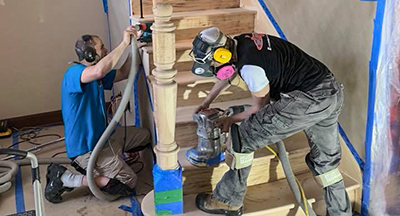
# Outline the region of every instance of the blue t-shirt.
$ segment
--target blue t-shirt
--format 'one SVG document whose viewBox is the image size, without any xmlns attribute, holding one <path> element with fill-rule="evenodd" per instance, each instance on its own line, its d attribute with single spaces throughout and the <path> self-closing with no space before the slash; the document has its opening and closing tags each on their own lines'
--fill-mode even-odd
<svg viewBox="0 0 400 216">
<path fill-rule="evenodd" d="M 116 70 L 110 71 L 105 77 L 100 80 L 87 83 L 81 83 L 81 75 L 86 66 L 82 64 L 77 64 L 68 68 L 64 75 L 62 83 L 61 102 L 62 115 L 64 123 L 65 141 L 67 156 L 71 158 L 79 156 L 93 150 L 97 142 L 107 126 L 106 115 L 106 110 L 104 93 L 104 89 L 110 90 L 112 88 L 116 73 Z"/>
</svg>

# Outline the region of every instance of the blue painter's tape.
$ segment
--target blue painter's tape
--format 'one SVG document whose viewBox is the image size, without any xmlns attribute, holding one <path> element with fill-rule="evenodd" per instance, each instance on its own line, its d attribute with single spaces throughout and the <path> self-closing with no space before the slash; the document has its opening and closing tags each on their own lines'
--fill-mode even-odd
<svg viewBox="0 0 400 216">
<path fill-rule="evenodd" d="M 181 214 L 183 211 L 183 202 L 181 201 L 179 202 L 170 203 L 164 204 L 159 204 L 155 206 L 156 211 L 171 211 L 171 214 Z"/>
<path fill-rule="evenodd" d="M 140 112 L 139 108 L 138 93 L 138 83 L 140 75 L 141 68 L 140 64 L 139 66 L 134 80 L 133 91 L 134 89 L 133 97 L 134 95 L 134 101 L 135 119 L 135 126 L 141 126 L 141 122 L 139 112 Z"/>
<path fill-rule="evenodd" d="M 363 216 L 370 216 L 368 211 L 370 195 L 371 160 L 372 135 L 375 113 L 374 114 L 375 106 L 376 82 L 376 73 L 378 61 L 380 50 L 382 29 L 383 19 L 385 10 L 386 0 L 378 0 L 377 5 L 375 18 L 374 23 L 373 41 L 372 48 L 370 64 L 369 77 L 368 107 L 367 116 L 367 120 L 365 140 L 365 161 L 363 177 L 363 186 L 361 206 L 362 207 L 361 212 Z"/>
<path fill-rule="evenodd" d="M 107 15 L 108 13 L 108 4 L 107 0 L 103 0 L 102 3 L 103 1 L 103 5 L 104 11 Z"/>
<path fill-rule="evenodd" d="M 340 133 L 342 137 L 352 154 L 355 159 L 359 165 L 361 170 L 363 171 L 364 169 L 364 164 L 363 160 L 362 160 L 357 152 L 351 143 L 349 139 L 343 129 L 341 125 L 339 124 L 338 123 L 339 133 Z"/>
<path fill-rule="evenodd" d="M 15 197 L 16 209 L 17 213 L 20 213 L 25 212 L 25 208 L 24 197 L 22 179 L 22 175 L 20 167 L 19 166 L 18 171 L 15 177 Z M 18 142 L 18 133 L 14 133 L 13 136 L 13 147 L 14 149 L 18 149 L 18 145 L 16 145 L 14 144 Z M 18 157 L 15 158 L 18 159 Z"/>
<path fill-rule="evenodd" d="M 180 166 L 179 169 L 173 170 L 162 170 L 156 163 L 153 167 L 154 190 L 155 194 L 157 192 L 169 191 L 172 190 L 181 189 L 182 187 L 182 169 Z"/>
<path fill-rule="evenodd" d="M 264 11 L 269 18 L 271 22 L 274 26 L 276 30 L 282 39 L 287 40 L 287 39 L 283 32 L 278 24 L 270 11 L 266 5 L 264 1 L 265 0 L 258 0 L 258 1 L 262 7 Z"/>
</svg>

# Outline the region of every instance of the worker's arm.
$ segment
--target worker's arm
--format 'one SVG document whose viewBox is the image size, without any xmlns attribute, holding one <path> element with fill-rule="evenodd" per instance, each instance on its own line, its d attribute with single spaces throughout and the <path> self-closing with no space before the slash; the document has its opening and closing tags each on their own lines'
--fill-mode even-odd
<svg viewBox="0 0 400 216">
<path fill-rule="evenodd" d="M 116 75 L 114 80 L 114 84 L 115 83 L 128 78 L 131 67 L 132 59 L 131 54 L 129 54 L 129 55 L 125 61 L 121 68 L 116 71 Z"/>
<path fill-rule="evenodd" d="M 88 83 L 102 78 L 109 72 L 114 68 L 124 51 L 129 45 L 131 39 L 131 35 L 134 35 L 134 28 L 130 25 L 124 32 L 124 37 L 122 42 L 111 52 L 102 59 L 95 65 L 87 67 L 86 67 L 82 73 L 81 78 L 81 82 L 84 83 Z"/>
<path fill-rule="evenodd" d="M 235 123 L 240 122 L 246 119 L 251 115 L 257 112 L 270 102 L 270 93 L 269 95 L 270 88 L 269 83 L 265 88 L 258 92 L 252 92 L 252 104 L 249 108 L 242 112 L 237 114 L 230 117 L 225 118 L 222 123 L 223 125 L 223 130 L 224 132 L 228 132 L 231 125 Z"/>
<path fill-rule="evenodd" d="M 200 111 L 209 107 L 209 106 L 215 99 L 229 84 L 229 80 L 218 80 L 214 85 L 210 92 L 205 99 L 201 105 L 196 108 L 195 113 L 199 112 Z"/>
</svg>

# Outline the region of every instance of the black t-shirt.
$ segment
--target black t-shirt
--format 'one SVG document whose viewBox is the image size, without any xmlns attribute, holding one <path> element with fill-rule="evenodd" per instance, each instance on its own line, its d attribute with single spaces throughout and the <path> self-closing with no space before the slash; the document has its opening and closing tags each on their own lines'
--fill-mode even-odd
<svg viewBox="0 0 400 216">
<path fill-rule="evenodd" d="M 237 48 L 238 60 L 236 65 L 240 75 L 240 70 L 245 65 L 254 65 L 263 68 L 270 83 L 270 98 L 277 100 L 280 98 L 280 93 L 287 93 L 296 90 L 306 91 L 310 90 L 319 84 L 326 76 L 329 72 L 329 69 L 322 63 L 309 55 L 293 44 L 282 39 L 269 35 L 268 36 L 272 50 L 268 50 L 268 43 L 266 35 L 263 38 L 263 48 L 259 51 L 254 42 L 250 37 L 253 35 L 251 34 L 243 34 L 234 38 L 238 41 Z"/>
</svg>

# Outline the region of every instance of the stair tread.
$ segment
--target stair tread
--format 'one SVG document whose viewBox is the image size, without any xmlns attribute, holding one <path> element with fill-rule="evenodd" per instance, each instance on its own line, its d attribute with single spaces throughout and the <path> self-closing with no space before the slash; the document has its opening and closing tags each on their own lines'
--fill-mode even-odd
<svg viewBox="0 0 400 216">
<path fill-rule="evenodd" d="M 187 84 L 197 82 L 201 83 L 204 82 L 212 82 L 216 80 L 216 78 L 212 77 L 203 77 L 194 75 L 191 71 L 181 71 L 183 72 L 178 72 L 175 77 L 175 81 L 176 81 L 178 85 L 185 84 Z"/>
<path fill-rule="evenodd" d="M 224 14 L 233 14 L 231 13 L 240 14 L 256 14 L 257 12 L 258 11 L 242 8 L 229 8 L 225 9 L 218 9 L 204 10 L 196 11 L 178 12 L 172 13 L 171 20 L 175 20 L 184 18 L 189 17 L 213 16 L 216 16 Z M 132 17 L 137 20 L 141 20 L 139 21 L 144 22 L 154 21 L 154 19 L 155 15 L 149 15 L 144 18 L 140 18 L 140 17 L 141 16 L 137 15 Z"/>
<path fill-rule="evenodd" d="M 278 212 L 295 208 L 297 205 L 291 190 L 285 178 L 277 181 L 248 187 L 246 196 L 244 202 L 244 215 L 264 215 L 276 213 Z M 296 176 L 299 180 L 305 192 L 307 198 L 310 203 L 313 203 L 320 200 L 323 200 L 323 189 L 317 185 L 311 173 L 307 172 Z M 198 210 L 195 204 L 195 194 L 184 195 L 184 209 L 185 213 L 180 215 L 185 216 L 194 215 L 199 216 L 204 215 L 210 215 Z M 143 200 L 142 203 L 142 209 L 145 215 L 151 216 L 155 215 L 154 210 L 154 195 L 152 190 Z M 347 192 L 360 188 L 360 184 L 350 177 L 343 173 L 343 176 Z"/>
<path fill-rule="evenodd" d="M 284 139 L 285 147 L 289 155 L 294 154 L 301 151 L 309 151 L 308 142 L 304 133 L 300 132 L 288 138 Z M 186 147 L 181 147 L 180 151 L 178 154 L 178 159 L 180 164 L 185 170 L 196 169 L 206 169 L 204 168 L 199 168 L 194 166 L 189 162 L 186 159 L 185 155 L 187 151 L 188 150 L 194 146 L 184 146 Z M 255 159 L 263 157 L 274 158 L 276 157 L 266 148 L 262 148 L 257 150 L 256 149 L 254 157 Z M 273 144 L 269 146 L 276 152 L 278 151 L 276 146 L 277 145 Z M 223 162 L 218 166 L 226 166 Z"/>
<path fill-rule="evenodd" d="M 177 113 L 176 120 L 177 123 L 183 122 L 187 122 L 192 121 L 192 115 L 194 111 L 198 106 L 199 105 L 192 105 L 194 106 L 177 107 L 176 112 Z M 252 102 L 252 98 L 250 97 L 248 98 L 244 98 L 244 99 L 228 101 L 213 103 L 210 106 L 210 108 L 217 108 L 226 109 L 230 106 L 240 104 L 251 104 Z"/>
</svg>

